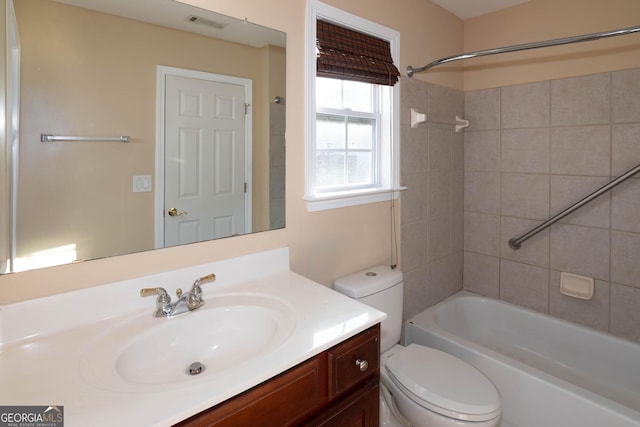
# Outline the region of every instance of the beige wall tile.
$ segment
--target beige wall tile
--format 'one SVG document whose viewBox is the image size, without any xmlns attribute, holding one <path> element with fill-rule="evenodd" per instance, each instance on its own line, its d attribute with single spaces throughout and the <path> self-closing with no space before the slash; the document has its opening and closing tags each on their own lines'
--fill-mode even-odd
<svg viewBox="0 0 640 427">
<path fill-rule="evenodd" d="M 540 312 L 547 313 L 549 304 L 548 300 L 549 290 L 549 271 L 548 269 L 506 260 L 501 260 L 500 267 L 500 299 L 512 303 L 535 310 Z"/>
<path fill-rule="evenodd" d="M 501 206 L 501 212 L 503 215 L 533 219 L 547 219 L 549 215 L 549 175 L 544 174 L 524 174 L 502 173 Z"/>
<path fill-rule="evenodd" d="M 429 305 L 434 305 L 456 292 L 455 288 L 452 287 L 451 278 L 452 265 L 451 264 L 451 255 L 446 256 L 431 262 L 427 263 L 427 301 Z"/>
<path fill-rule="evenodd" d="M 615 282 L 640 288 L 640 234 L 611 231 L 611 282 Z"/>
<path fill-rule="evenodd" d="M 419 313 L 429 306 L 427 302 L 427 274 L 426 263 L 424 263 L 419 267 L 411 270 L 407 270 L 403 267 L 404 292 L 403 297 L 404 302 L 403 309 L 403 321 L 414 315 Z"/>
<path fill-rule="evenodd" d="M 447 126 L 435 124 L 428 124 L 428 157 L 429 173 L 450 173 L 452 165 L 451 160 L 451 154 L 453 142 L 453 130 L 452 126 Z"/>
<path fill-rule="evenodd" d="M 453 196 L 452 191 L 452 179 L 450 171 L 442 173 L 429 173 L 428 198 L 428 210 L 427 212 L 429 217 L 435 217 L 450 216 Z"/>
<path fill-rule="evenodd" d="M 609 280 L 609 270 L 610 234 L 609 230 L 587 227 L 559 224 L 552 226 L 550 237 L 550 267 L 556 270 L 574 273 L 607 281 Z"/>
<path fill-rule="evenodd" d="M 558 128 L 551 129 L 551 173 L 569 175 L 602 176 L 610 176 L 610 128 L 607 124 L 601 126 L 589 126 Z"/>
<path fill-rule="evenodd" d="M 451 165 L 453 173 L 460 173 L 464 172 L 464 138 L 465 134 L 463 132 L 457 133 L 453 132 L 451 135 Z"/>
<path fill-rule="evenodd" d="M 401 242 L 402 268 L 407 271 L 418 268 L 426 263 L 427 240 L 426 242 L 427 224 L 426 220 L 402 225 L 401 230 L 402 237 Z"/>
<path fill-rule="evenodd" d="M 503 130 L 504 129 L 539 127 L 547 127 L 550 123 L 550 82 L 541 82 L 505 87 L 501 88 L 501 121 Z"/>
<path fill-rule="evenodd" d="M 500 172 L 465 172 L 464 183 L 464 207 L 465 211 L 472 211 L 499 214 L 500 210 Z"/>
<path fill-rule="evenodd" d="M 401 183 L 408 188 L 400 194 L 402 206 L 401 215 L 401 220 L 402 224 L 406 224 L 419 221 L 425 221 L 427 218 L 427 200 L 428 194 L 427 190 L 428 178 L 428 174 L 425 172 L 405 175 Z"/>
<path fill-rule="evenodd" d="M 493 298 L 499 298 L 499 290 L 500 262 L 499 258 L 467 251 L 464 252 L 463 289 L 477 293 L 481 295 Z"/>
<path fill-rule="evenodd" d="M 561 79 L 551 81 L 551 126 L 601 124 L 610 122 L 610 77 L 608 73 L 599 74 Z"/>
<path fill-rule="evenodd" d="M 560 293 L 560 271 L 551 270 L 550 279 L 550 309 L 549 313 L 553 316 L 606 332 L 609 330 L 609 292 L 610 286 L 608 282 L 596 280 L 594 284 L 594 297 L 590 300 L 583 300 L 567 296 Z"/>
<path fill-rule="evenodd" d="M 611 297 L 610 332 L 615 335 L 634 341 L 640 342 L 640 310 L 637 308 L 640 307 L 640 289 L 611 283 Z"/>
<path fill-rule="evenodd" d="M 568 176 L 561 175 L 551 175 L 550 212 L 552 216 L 564 210 L 588 195 L 608 182 L 610 178 L 600 177 Z M 561 220 L 562 223 L 595 227 L 608 228 L 610 224 L 610 194 L 606 193 Z"/>
<path fill-rule="evenodd" d="M 549 267 L 549 229 L 544 230 L 523 243 L 520 249 L 516 250 L 511 249 L 508 244 L 509 239 L 518 237 L 539 225 L 543 221 L 538 221 L 502 216 L 501 221 L 500 253 L 502 258 L 543 267 Z"/>
<path fill-rule="evenodd" d="M 428 222 L 427 245 L 427 253 L 426 262 L 430 262 L 434 260 L 450 254 L 452 250 L 451 227 L 451 216 L 450 213 L 429 216 Z"/>
<path fill-rule="evenodd" d="M 464 253 L 462 250 L 458 251 L 454 250 L 451 255 L 450 259 L 451 263 L 451 272 L 450 285 L 451 295 L 463 289 L 463 273 Z"/>
<path fill-rule="evenodd" d="M 428 130 L 426 126 L 422 126 L 417 128 L 412 128 L 409 126 L 401 126 L 401 144 L 400 149 L 401 171 L 401 175 L 417 173 L 427 172 L 428 166 Z"/>
<path fill-rule="evenodd" d="M 611 203 L 611 218 L 612 228 L 616 230 L 635 232 L 640 234 L 640 179 L 633 178 L 624 182 L 612 190 Z"/>
<path fill-rule="evenodd" d="M 452 210 L 451 227 L 451 247 L 452 251 L 462 251 L 464 248 L 464 212 L 462 208 L 455 208 Z"/>
<path fill-rule="evenodd" d="M 519 129 L 503 130 L 501 134 L 501 163 L 503 172 L 532 173 L 549 173 L 550 169 L 550 136 L 548 128 L 540 128 L 538 129 Z"/>
<path fill-rule="evenodd" d="M 614 125 L 612 131 L 612 176 L 618 176 L 640 164 L 640 137 L 640 123 L 634 124 Z"/>
<path fill-rule="evenodd" d="M 421 113 L 426 113 L 427 109 L 427 105 L 428 89 L 429 85 L 425 82 L 418 79 L 410 78 L 406 76 L 401 76 L 400 97 L 400 106 L 401 104 L 400 119 L 401 125 L 406 125 L 410 126 L 411 122 L 410 109 L 414 108 Z"/>
<path fill-rule="evenodd" d="M 500 131 L 496 130 L 489 130 L 485 131 L 470 131 L 464 133 L 464 169 L 467 171 L 500 171 Z"/>
<path fill-rule="evenodd" d="M 428 84 L 427 107 L 427 117 L 430 122 L 440 123 L 455 124 L 455 119 L 456 115 L 460 116 L 464 116 L 464 93 L 460 91 L 442 86 L 433 84 Z"/>
<path fill-rule="evenodd" d="M 640 122 L 640 69 L 635 69 L 612 72 L 612 123 L 636 122 Z"/>
<path fill-rule="evenodd" d="M 500 254 L 500 244 L 499 240 L 500 234 L 500 217 L 495 215 L 471 212 L 465 212 L 464 217 L 464 249 L 470 251 L 498 257 Z"/>
<path fill-rule="evenodd" d="M 474 130 L 500 129 L 500 89 L 488 89 L 465 93 L 465 119 L 470 121 L 470 125 L 468 130 Z"/>
</svg>

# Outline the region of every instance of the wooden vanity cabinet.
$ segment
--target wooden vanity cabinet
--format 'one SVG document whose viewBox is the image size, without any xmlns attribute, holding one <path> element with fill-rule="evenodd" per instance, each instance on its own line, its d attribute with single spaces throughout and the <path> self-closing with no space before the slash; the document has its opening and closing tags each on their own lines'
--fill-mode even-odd
<svg viewBox="0 0 640 427">
<path fill-rule="evenodd" d="M 249 427 L 316 426 L 331 427 L 335 426 L 354 427 L 379 427 L 379 366 L 380 332 L 378 324 L 359 334 L 251 389 L 177 424 L 181 427 Z"/>
</svg>

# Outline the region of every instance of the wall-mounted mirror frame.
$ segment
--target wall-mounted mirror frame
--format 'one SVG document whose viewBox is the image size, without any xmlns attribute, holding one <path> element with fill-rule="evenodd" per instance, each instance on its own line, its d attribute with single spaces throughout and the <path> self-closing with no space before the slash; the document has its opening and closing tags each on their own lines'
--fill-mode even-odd
<svg viewBox="0 0 640 427">
<path fill-rule="evenodd" d="M 187 231 L 172 245 L 284 227 L 285 103 L 285 73 L 286 39 L 285 33 L 169 0 L 31 0 L 14 4 L 20 46 L 19 55 L 19 115 L 13 179 L 14 191 L 3 197 L 2 223 L 12 223 L 15 233 L 0 240 L 1 272 L 6 273 L 137 252 L 167 246 L 165 236 L 158 237 L 158 222 L 164 218 L 185 220 Z M 197 216 L 178 206 L 172 218 L 158 193 L 159 172 L 165 166 L 157 161 L 165 127 L 158 128 L 160 69 L 179 69 L 199 80 L 197 72 L 251 82 L 250 99 L 241 106 L 236 98 L 214 95 L 209 103 L 223 115 L 247 115 L 250 119 L 245 128 L 252 142 L 241 144 L 227 132 L 199 131 L 176 142 L 179 152 L 195 166 L 177 171 L 178 188 L 186 199 L 206 191 L 222 193 L 239 185 L 251 195 L 243 197 L 251 208 L 241 231 L 229 225 L 234 221 L 223 218 L 216 229 L 220 234 L 198 235 Z M 237 145 L 245 145 L 250 153 L 244 160 L 246 181 L 238 182 L 221 163 L 212 173 L 204 174 L 212 166 L 201 166 L 202 148 L 209 144 L 209 153 L 234 157 Z M 176 92 L 178 107 L 190 114 L 207 103 L 202 94 L 195 96 L 184 87 Z M 86 136 L 87 140 L 41 142 L 41 135 Z M 102 141 L 97 137 L 116 137 L 127 135 L 130 142 Z M 197 129 L 190 121 L 177 125 L 178 131 L 192 130 Z M 9 139 L 3 148 L 12 149 Z M 7 215 L 15 206 L 15 216 Z M 112 55 L 116 50 L 125 56 Z"/>
</svg>

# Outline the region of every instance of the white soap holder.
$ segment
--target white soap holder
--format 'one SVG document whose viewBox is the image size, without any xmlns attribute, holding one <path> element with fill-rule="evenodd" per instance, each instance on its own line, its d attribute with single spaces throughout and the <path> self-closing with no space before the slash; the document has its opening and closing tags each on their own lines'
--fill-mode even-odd
<svg viewBox="0 0 640 427">
<path fill-rule="evenodd" d="M 455 117 L 456 122 L 455 127 L 455 132 L 458 133 L 462 132 L 462 130 L 468 127 L 469 127 L 469 121 L 462 118 L 457 115 Z"/>
<path fill-rule="evenodd" d="M 594 292 L 594 279 L 592 278 L 569 273 L 561 272 L 560 283 L 560 292 L 565 295 L 576 298 L 586 300 L 592 299 Z"/>
<path fill-rule="evenodd" d="M 426 122 L 426 114 L 424 113 L 419 113 L 416 109 L 412 108 L 411 109 L 411 128 L 417 128 L 420 123 L 422 123 Z"/>
</svg>

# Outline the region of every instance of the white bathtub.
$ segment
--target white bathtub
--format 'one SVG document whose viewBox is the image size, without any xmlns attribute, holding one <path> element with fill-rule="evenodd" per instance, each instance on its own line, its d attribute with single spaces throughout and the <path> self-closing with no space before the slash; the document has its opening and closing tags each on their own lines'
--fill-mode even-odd
<svg viewBox="0 0 640 427">
<path fill-rule="evenodd" d="M 410 319 L 406 325 L 404 338 L 407 345 L 412 342 L 440 349 L 465 360 L 479 369 L 492 380 L 500 392 L 503 404 L 502 427 L 640 427 L 640 345 L 507 303 L 482 297 L 466 292 L 460 292 Z"/>
</svg>

